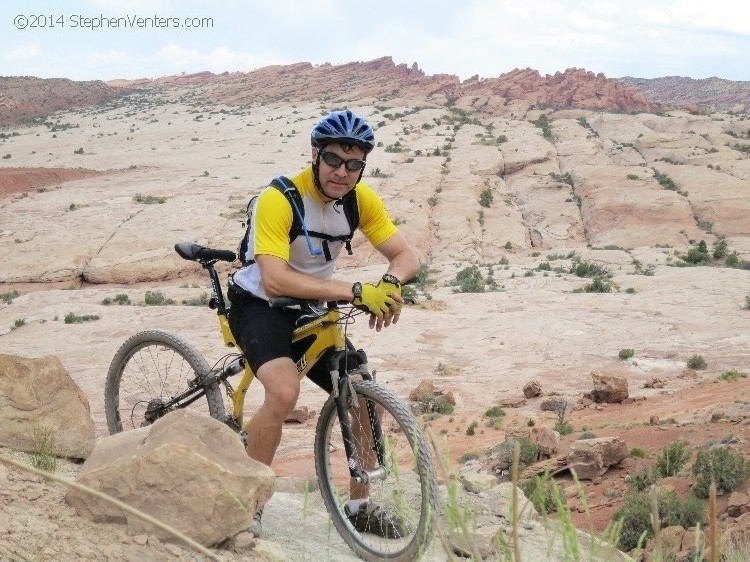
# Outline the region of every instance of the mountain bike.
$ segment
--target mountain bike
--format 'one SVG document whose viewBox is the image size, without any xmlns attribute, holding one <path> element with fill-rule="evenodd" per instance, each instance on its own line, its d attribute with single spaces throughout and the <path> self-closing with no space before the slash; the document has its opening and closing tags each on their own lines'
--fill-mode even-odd
<svg viewBox="0 0 750 562">
<path fill-rule="evenodd" d="M 434 532 L 433 518 L 436 514 L 438 488 L 432 456 L 420 427 L 406 404 L 389 390 L 378 384 L 369 371 L 365 351 L 355 349 L 346 336 L 346 328 L 363 312 L 349 305 L 329 303 L 325 306 L 296 299 L 271 299 L 270 306 L 299 306 L 303 311 L 293 335 L 293 342 L 303 348 L 296 362 L 300 378 L 304 378 L 318 361 L 326 359 L 334 390 L 321 409 L 316 427 L 314 447 L 315 466 L 321 494 L 334 526 L 345 541 L 359 557 L 370 561 L 408 561 L 426 552 Z M 209 274 L 213 293 L 207 305 L 217 313 L 224 344 L 233 350 L 211 366 L 191 343 L 178 334 L 162 330 L 148 330 L 135 334 L 124 342 L 113 359 L 108 372 L 105 390 L 105 409 L 110 433 L 149 425 L 168 413 L 181 408 L 195 408 L 228 425 L 245 441 L 248 435 L 243 428 L 244 401 L 254 376 L 230 330 L 227 318 L 228 309 L 214 263 L 218 261 L 233 262 L 236 255 L 230 251 L 213 249 L 187 242 L 175 245 L 176 252 L 184 259 L 198 262 Z M 396 516 L 404 523 L 393 537 L 383 538 L 368 532 L 357 531 L 344 510 L 351 482 L 369 487 L 369 499 Z M 233 383 L 229 379 L 241 375 L 239 382 Z M 230 407 L 225 408 L 224 393 Z"/>
</svg>

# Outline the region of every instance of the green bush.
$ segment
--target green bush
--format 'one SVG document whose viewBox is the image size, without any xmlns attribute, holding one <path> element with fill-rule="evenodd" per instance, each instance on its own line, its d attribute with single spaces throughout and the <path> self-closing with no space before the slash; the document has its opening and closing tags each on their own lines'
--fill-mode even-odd
<svg viewBox="0 0 750 562">
<path fill-rule="evenodd" d="M 12 290 L 12 291 L 0 294 L 0 301 L 5 302 L 3 303 L 9 304 L 16 298 L 21 295 L 20 294 L 17 290 Z"/>
<path fill-rule="evenodd" d="M 144 298 L 145 304 L 151 306 L 158 306 L 169 305 L 176 304 L 174 300 L 166 297 L 161 291 L 146 291 Z"/>
<path fill-rule="evenodd" d="M 644 492 L 627 493 L 622 508 L 614 514 L 613 520 L 622 520 L 621 531 L 618 540 L 618 547 L 625 552 L 644 544 L 647 539 L 653 537 L 653 527 L 651 521 L 651 503 L 648 493 Z M 683 504 L 674 490 L 659 490 L 657 494 L 657 506 L 659 521 L 661 527 L 680 525 L 686 528 L 705 524 L 706 519 L 705 506 L 696 497 L 688 498 Z"/>
<path fill-rule="evenodd" d="M 484 279 L 479 269 L 476 265 L 472 265 L 463 269 L 457 273 L 456 277 L 451 284 L 456 287 L 453 292 L 462 293 L 481 293 L 485 292 L 485 286 Z"/>
<path fill-rule="evenodd" d="M 475 435 L 476 429 L 478 426 L 478 422 L 476 421 L 472 421 L 468 427 L 465 432 L 467 436 L 471 436 Z"/>
<path fill-rule="evenodd" d="M 570 271 L 570 273 L 574 273 L 578 277 L 585 277 L 594 278 L 596 277 L 607 278 L 611 277 L 610 272 L 604 267 L 594 263 L 579 260 L 574 258 Z"/>
<path fill-rule="evenodd" d="M 619 351 L 618 355 L 620 359 L 625 360 L 630 358 L 634 356 L 634 349 L 630 348 L 623 348 Z"/>
<path fill-rule="evenodd" d="M 494 406 L 489 408 L 485 411 L 484 416 L 490 418 L 496 418 L 500 417 L 505 416 L 504 410 L 499 406 Z"/>
<path fill-rule="evenodd" d="M 494 198 L 493 193 L 489 187 L 482 191 L 480 195 L 479 202 L 480 206 L 487 208 L 491 206 Z"/>
<path fill-rule="evenodd" d="M 743 484 L 750 474 L 750 464 L 746 461 L 741 451 L 734 453 L 725 446 L 721 445 L 712 448 L 707 451 L 699 451 L 695 462 L 692 468 L 692 473 L 695 479 L 693 490 L 696 496 L 707 499 L 711 481 L 715 482 L 717 492 L 730 492 L 736 490 Z"/>
<path fill-rule="evenodd" d="M 546 475 L 542 477 L 537 475 L 523 484 L 521 487 L 523 492 L 535 508 L 537 512 L 544 516 L 550 513 L 558 512 L 558 501 L 563 501 L 560 492 L 554 479 Z"/>
<path fill-rule="evenodd" d="M 71 312 L 70 312 L 64 316 L 64 323 L 67 324 L 81 323 L 91 321 L 95 321 L 100 319 L 100 316 L 96 315 L 77 315 Z"/>
<path fill-rule="evenodd" d="M 209 297 L 207 292 L 203 292 L 200 296 L 189 299 L 182 300 L 182 304 L 188 306 L 202 306 L 207 305 L 209 301 Z"/>
<path fill-rule="evenodd" d="M 732 369 L 724 372 L 720 377 L 720 378 L 728 382 L 733 382 L 738 380 L 741 378 L 745 378 L 747 377 L 746 373 L 737 371 L 738 370 Z"/>
<path fill-rule="evenodd" d="M 578 440 L 583 440 L 594 439 L 598 438 L 596 434 L 588 430 L 585 430 L 579 435 Z"/>
<path fill-rule="evenodd" d="M 138 203 L 145 204 L 161 204 L 166 203 L 167 197 L 161 196 L 143 195 L 139 193 L 133 197 L 133 201 Z"/>
<path fill-rule="evenodd" d="M 656 482 L 657 478 L 656 472 L 646 467 L 643 467 L 636 472 L 629 474 L 626 478 L 626 482 L 636 491 L 641 492 L 647 489 L 652 484 Z"/>
<path fill-rule="evenodd" d="M 633 458 L 642 458 L 640 459 L 646 458 L 647 454 L 647 452 L 642 448 L 638 447 L 634 447 L 630 449 L 629 456 Z"/>
<path fill-rule="evenodd" d="M 131 304 L 131 302 L 128 295 L 123 293 L 119 293 L 121 294 L 118 294 L 114 297 L 113 301 L 119 305 L 127 305 Z"/>
<path fill-rule="evenodd" d="M 435 412 L 441 414 L 451 414 L 454 410 L 454 405 L 449 402 L 444 396 L 440 396 L 428 394 L 423 394 L 419 399 L 419 403 L 421 407 L 421 411 L 424 413 L 428 413 Z"/>
<path fill-rule="evenodd" d="M 555 431 L 557 431 L 563 436 L 571 434 L 574 430 L 573 425 L 567 422 L 556 421 L 554 427 Z"/>
<path fill-rule="evenodd" d="M 24 325 L 25 325 L 26 321 L 24 318 L 19 318 L 14 321 L 14 328 L 18 328 Z"/>
<path fill-rule="evenodd" d="M 627 174 L 627 176 L 626 176 L 628 180 L 638 180 L 640 179 L 638 175 L 636 174 L 634 174 L 630 173 L 632 174 Z"/>
<path fill-rule="evenodd" d="M 662 451 L 655 464 L 655 471 L 662 477 L 667 477 L 676 475 L 685 464 L 690 457 L 691 453 L 687 445 L 684 441 L 676 441 L 666 446 Z"/>
<path fill-rule="evenodd" d="M 458 462 L 462 464 L 467 462 L 471 460 L 475 460 L 479 458 L 479 454 L 475 452 L 471 451 L 473 452 L 469 452 L 465 453 L 458 457 Z"/>
<path fill-rule="evenodd" d="M 697 354 L 690 357 L 687 361 L 687 367 L 691 369 L 698 370 L 702 370 L 707 368 L 707 364 L 703 356 Z"/>
<path fill-rule="evenodd" d="M 609 293 L 612 289 L 612 285 L 601 277 L 596 276 L 591 283 L 583 287 L 583 291 L 587 293 Z"/>
</svg>

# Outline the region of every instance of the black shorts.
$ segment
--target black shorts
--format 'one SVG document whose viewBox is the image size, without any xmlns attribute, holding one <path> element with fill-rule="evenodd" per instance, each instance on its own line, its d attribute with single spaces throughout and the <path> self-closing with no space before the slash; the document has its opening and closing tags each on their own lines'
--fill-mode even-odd
<svg viewBox="0 0 750 562">
<path fill-rule="evenodd" d="M 304 342 L 292 343 L 292 334 L 295 328 L 295 322 L 303 312 L 293 309 L 270 307 L 267 301 L 257 297 L 247 297 L 243 296 L 241 301 L 232 304 L 228 316 L 229 325 L 234 336 L 244 352 L 245 357 L 253 371 L 257 373 L 259 368 L 268 361 L 286 356 L 296 363 L 309 345 Z M 332 390 L 332 382 L 327 367 L 327 353 L 311 369 L 307 377 L 318 386 L 330 394 Z"/>
</svg>

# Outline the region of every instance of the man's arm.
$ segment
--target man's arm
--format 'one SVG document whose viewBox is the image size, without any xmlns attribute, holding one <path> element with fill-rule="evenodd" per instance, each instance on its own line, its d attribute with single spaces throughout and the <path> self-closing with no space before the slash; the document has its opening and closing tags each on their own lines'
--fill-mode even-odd
<svg viewBox="0 0 750 562">
<path fill-rule="evenodd" d="M 311 299 L 329 301 L 342 300 L 351 301 L 353 297 L 352 284 L 342 280 L 323 280 L 292 270 L 286 261 L 275 256 L 260 254 L 256 254 L 255 258 L 260 271 L 264 291 L 268 297 L 291 297 L 303 299 Z"/>
<path fill-rule="evenodd" d="M 376 247 L 376 248 L 389 262 L 387 273 L 393 275 L 403 283 L 412 279 L 416 276 L 419 266 L 419 260 L 412 248 L 410 247 L 401 233 L 398 232 Z"/>
</svg>

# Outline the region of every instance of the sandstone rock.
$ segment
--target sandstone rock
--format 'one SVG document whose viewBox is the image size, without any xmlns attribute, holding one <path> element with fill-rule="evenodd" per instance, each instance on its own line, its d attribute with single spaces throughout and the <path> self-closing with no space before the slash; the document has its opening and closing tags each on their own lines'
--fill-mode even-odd
<svg viewBox="0 0 750 562">
<path fill-rule="evenodd" d="M 684 533 L 680 547 L 680 551 L 689 551 L 692 549 L 696 548 L 696 542 L 700 545 L 704 543 L 704 533 L 702 529 L 699 533 L 695 527 L 688 529 Z"/>
<path fill-rule="evenodd" d="M 628 456 L 628 450 L 626 444 L 618 437 L 599 438 L 575 441 L 570 445 L 567 455 L 567 459 L 569 468 L 576 471 L 578 478 L 582 480 L 586 479 L 591 480 L 606 473 L 609 467 L 619 463 Z"/>
<path fill-rule="evenodd" d="M 497 485 L 498 481 L 497 477 L 484 471 L 467 471 L 460 474 L 459 479 L 465 490 L 472 493 L 477 493 L 488 490 Z"/>
<path fill-rule="evenodd" d="M 526 399 L 518 397 L 520 398 L 504 398 L 499 400 L 498 403 L 499 406 L 505 408 L 518 408 L 524 406 L 526 403 Z"/>
<path fill-rule="evenodd" d="M 477 552 L 482 558 L 486 558 L 496 547 L 497 534 L 501 532 L 501 527 L 497 525 L 488 525 L 473 529 L 469 529 L 468 537 L 463 534 L 460 528 L 454 529 L 450 539 L 451 545 L 454 551 L 461 556 L 471 557 L 473 554 L 472 544 L 476 547 Z"/>
<path fill-rule="evenodd" d="M 285 562 L 287 559 L 282 547 L 282 546 L 274 542 L 265 540 L 257 540 L 257 538 L 252 552 L 255 557 L 254 560 L 258 560 L 258 562 Z"/>
<path fill-rule="evenodd" d="M 644 383 L 643 388 L 649 388 L 653 389 L 660 388 L 664 388 L 666 385 L 666 381 L 663 379 L 657 377 L 653 377 Z"/>
<path fill-rule="evenodd" d="M 658 425 L 660 420 L 658 416 L 654 415 L 651 415 L 649 419 L 649 424 L 653 426 L 654 426 Z"/>
<path fill-rule="evenodd" d="M 294 409 L 285 420 L 284 423 L 297 423 L 301 424 L 306 422 L 307 420 L 312 419 L 316 416 L 316 412 L 313 410 L 305 406 L 301 406 Z"/>
<path fill-rule="evenodd" d="M 82 468 L 77 481 L 115 497 L 173 526 L 205 545 L 216 544 L 248 528 L 253 515 L 272 495 L 275 479 L 272 469 L 248 458 L 238 437 L 225 424 L 187 409 L 169 413 L 151 426 L 110 436 L 100 440 Z M 131 533 L 150 532 L 163 539 L 171 536 L 99 499 L 71 488 L 65 498 L 81 515 L 91 520 L 126 523 Z"/>
<path fill-rule="evenodd" d="M 553 396 L 545 399 L 541 402 L 540 406 L 540 410 L 545 411 L 551 411 L 556 412 L 569 407 L 566 399 L 562 397 L 558 396 Z"/>
<path fill-rule="evenodd" d="M 525 384 L 523 388 L 523 392 L 526 398 L 531 398 L 539 396 L 541 393 L 541 386 L 539 382 L 534 379 Z"/>
<path fill-rule="evenodd" d="M 750 512 L 750 507 L 748 495 L 743 492 L 735 491 L 730 494 L 727 506 L 727 512 L 730 517 L 738 517 L 745 513 Z"/>
<path fill-rule="evenodd" d="M 429 379 L 424 379 L 419 383 L 417 387 L 410 392 L 409 397 L 409 401 L 419 401 L 423 396 L 428 395 L 435 395 L 435 386 L 433 381 Z"/>
<path fill-rule="evenodd" d="M 592 394 L 594 401 L 598 402 L 613 403 L 620 402 L 628 397 L 628 386 L 627 379 L 624 377 L 600 373 L 592 373 L 594 387 Z"/>
<path fill-rule="evenodd" d="M 90 454 L 95 442 L 94 428 L 87 397 L 76 384 L 56 357 L 50 356 L 32 359 L 0 354 L 0 445 L 21 451 L 34 451 L 43 439 L 48 440 L 50 453 L 60 457 L 85 458 Z"/>
<path fill-rule="evenodd" d="M 531 429 L 530 440 L 537 446 L 539 454 L 539 458 L 549 458 L 558 453 L 560 443 L 560 433 L 549 428 L 539 427 L 535 427 Z"/>
<path fill-rule="evenodd" d="M 540 517 L 531 503 L 520 488 L 514 486 L 512 482 L 504 482 L 495 486 L 486 492 L 482 492 L 479 496 L 490 509 L 495 516 L 503 518 L 507 523 L 512 521 L 511 514 L 512 498 L 514 489 L 515 487 L 518 508 L 518 522 L 522 524 L 539 521 Z"/>
</svg>

